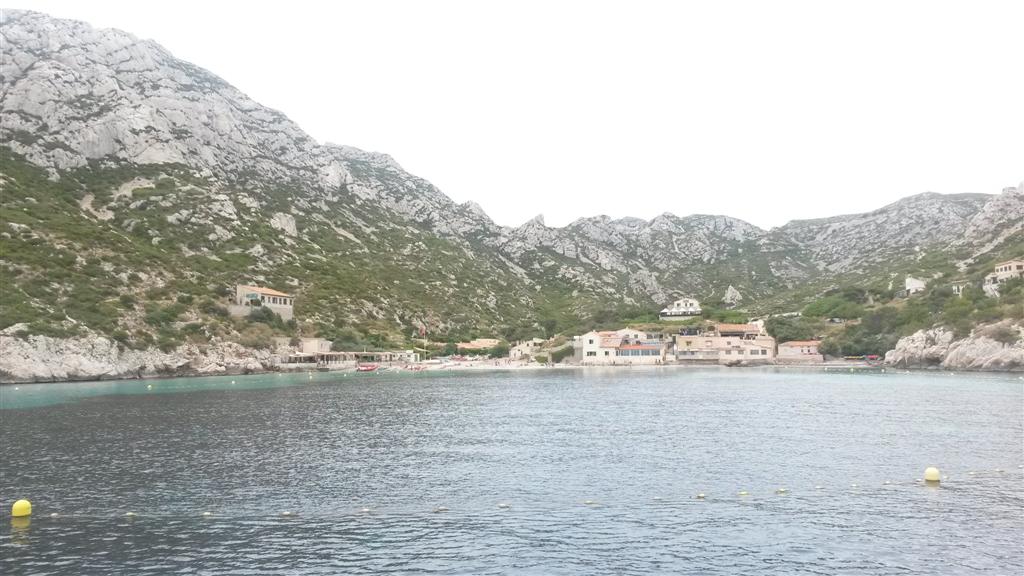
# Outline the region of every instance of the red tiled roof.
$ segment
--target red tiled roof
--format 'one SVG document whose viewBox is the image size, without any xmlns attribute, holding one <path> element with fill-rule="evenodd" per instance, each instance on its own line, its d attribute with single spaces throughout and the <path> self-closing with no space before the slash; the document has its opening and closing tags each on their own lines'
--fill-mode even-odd
<svg viewBox="0 0 1024 576">
<path fill-rule="evenodd" d="M 254 292 L 262 294 L 271 296 L 286 297 L 290 297 L 292 295 L 278 291 L 272 289 L 254 286 L 242 286 L 243 289 L 250 290 Z"/>
</svg>

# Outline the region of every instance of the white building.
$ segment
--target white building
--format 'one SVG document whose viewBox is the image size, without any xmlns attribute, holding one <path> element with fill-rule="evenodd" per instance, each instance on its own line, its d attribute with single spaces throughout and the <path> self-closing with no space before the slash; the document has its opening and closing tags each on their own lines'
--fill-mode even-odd
<svg viewBox="0 0 1024 576">
<path fill-rule="evenodd" d="M 816 340 L 810 340 L 806 341 L 790 341 L 779 344 L 777 358 L 778 362 L 783 363 L 820 363 L 824 361 L 824 357 L 819 350 L 821 342 Z"/>
<path fill-rule="evenodd" d="M 300 338 L 299 348 L 300 352 L 308 354 L 321 354 L 331 352 L 332 341 L 321 338 Z"/>
<path fill-rule="evenodd" d="M 926 286 L 926 282 L 923 280 L 908 276 L 905 278 L 905 289 L 907 295 L 923 292 Z"/>
<path fill-rule="evenodd" d="M 774 362 L 776 355 L 776 343 L 774 338 L 764 333 L 762 327 L 754 324 L 732 324 L 720 323 L 709 327 L 688 329 L 675 336 L 675 356 L 677 361 L 685 363 L 748 363 L 761 364 Z"/>
<path fill-rule="evenodd" d="M 698 301 L 693 298 L 682 298 L 677 300 L 662 310 L 659 315 L 661 320 L 674 321 L 685 320 L 702 314 L 702 310 Z"/>
<path fill-rule="evenodd" d="M 234 316 L 246 316 L 256 307 L 265 307 L 276 313 L 284 320 L 291 320 L 294 316 L 293 311 L 294 297 L 288 294 L 267 288 L 245 285 L 237 285 L 233 303 L 228 308 L 230 314 Z"/>
<path fill-rule="evenodd" d="M 641 364 L 661 364 L 664 360 L 667 341 L 660 338 L 661 334 L 650 334 L 636 329 L 627 328 L 615 331 L 593 331 L 574 338 L 577 360 L 583 365 L 618 365 Z"/>
</svg>

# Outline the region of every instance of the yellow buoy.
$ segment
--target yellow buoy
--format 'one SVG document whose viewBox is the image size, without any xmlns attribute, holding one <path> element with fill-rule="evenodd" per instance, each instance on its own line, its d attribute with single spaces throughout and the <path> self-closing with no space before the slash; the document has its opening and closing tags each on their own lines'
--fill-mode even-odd
<svg viewBox="0 0 1024 576">
<path fill-rule="evenodd" d="M 780 494 L 784 494 L 788 492 L 787 488 L 781 487 L 776 490 L 776 493 Z"/>
<path fill-rule="evenodd" d="M 935 467 L 928 467 L 924 473 L 924 478 L 926 482 L 939 483 L 941 479 L 941 475 L 939 470 Z"/>
<path fill-rule="evenodd" d="M 12 517 L 23 517 L 30 516 L 32 512 L 32 506 L 29 500 L 24 499 L 20 499 L 13 504 L 11 512 Z"/>
<path fill-rule="evenodd" d="M 740 491 L 739 494 L 739 496 L 747 496 L 748 494 L 748 492 L 746 491 Z"/>
<path fill-rule="evenodd" d="M 698 499 L 703 499 L 705 498 L 705 494 L 704 493 L 700 493 L 695 497 Z"/>
</svg>

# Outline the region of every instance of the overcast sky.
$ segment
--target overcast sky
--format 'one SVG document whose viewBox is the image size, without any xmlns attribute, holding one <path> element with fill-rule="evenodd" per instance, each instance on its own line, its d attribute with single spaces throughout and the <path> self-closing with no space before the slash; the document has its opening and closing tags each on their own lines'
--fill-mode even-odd
<svg viewBox="0 0 1024 576">
<path fill-rule="evenodd" d="M 456 201 L 476 200 L 499 223 L 515 226 L 541 212 L 550 226 L 597 214 L 651 218 L 663 212 L 728 214 L 767 228 L 797 219 L 866 211 L 922 191 L 995 193 L 1024 179 L 1024 2 L 858 1 L 541 2 L 293 1 L 281 3 L 194 1 L 153 2 L 17 0 L 13 4 L 155 39 L 177 56 L 211 70 L 261 103 L 283 111 L 316 139 L 389 153 L 406 169 L 433 182 Z"/>
</svg>

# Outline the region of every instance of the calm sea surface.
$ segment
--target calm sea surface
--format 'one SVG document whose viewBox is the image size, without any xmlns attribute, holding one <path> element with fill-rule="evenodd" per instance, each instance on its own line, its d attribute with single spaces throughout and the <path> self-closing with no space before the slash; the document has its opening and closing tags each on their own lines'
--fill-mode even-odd
<svg viewBox="0 0 1024 576">
<path fill-rule="evenodd" d="M 580 574 L 1024 574 L 1024 380 L 1009 375 L 867 374 L 741 370 L 630 369 L 515 373 L 348 375 L 326 373 L 170 380 L 9 386 L 0 388 L 0 574 Z M 22 497 L 32 499 L 35 511 L 29 522 L 11 521 L 10 503 Z M 930 464 L 950 477 L 937 489 L 914 482 Z"/>
</svg>

